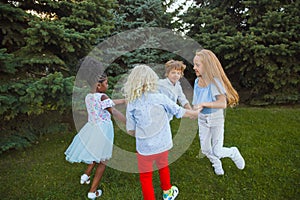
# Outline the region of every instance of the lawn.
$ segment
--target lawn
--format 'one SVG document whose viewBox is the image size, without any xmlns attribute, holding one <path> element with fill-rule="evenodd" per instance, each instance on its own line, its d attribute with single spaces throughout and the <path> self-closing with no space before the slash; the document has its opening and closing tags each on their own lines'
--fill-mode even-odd
<svg viewBox="0 0 300 200">
<path fill-rule="evenodd" d="M 227 109 L 226 113 L 225 136 L 224 146 L 237 146 L 246 160 L 246 166 L 244 170 L 238 170 L 229 158 L 222 159 L 225 175 L 220 177 L 215 175 L 208 159 L 199 156 L 199 141 L 197 133 L 194 129 L 187 127 L 184 131 L 191 143 L 179 158 L 170 164 L 172 184 L 177 185 L 180 191 L 177 200 L 188 200 L 192 199 L 201 200 L 209 200 L 222 199 L 226 200 L 271 199 L 300 199 L 300 111 L 300 107 L 288 108 L 251 108 L 240 107 L 233 109 Z M 29 200 L 43 200 L 86 199 L 89 185 L 79 185 L 79 177 L 85 169 L 85 164 L 72 164 L 65 161 L 64 152 L 71 141 L 76 132 L 60 133 L 43 136 L 37 144 L 24 150 L 13 150 L 0 155 L 0 194 L 2 200 L 24 199 Z M 98 199 L 109 200 L 142 200 L 138 174 L 118 170 L 113 167 L 107 167 L 100 186 L 103 190 L 103 196 Z M 119 147 L 128 151 L 134 152 L 134 138 L 125 134 L 116 125 L 115 132 L 115 144 Z M 154 183 L 157 199 L 161 199 L 161 192 L 157 170 L 154 174 Z M 174 138 L 181 121 L 176 119 L 172 123 Z M 196 121 L 189 120 L 191 124 L 195 125 Z"/>
</svg>

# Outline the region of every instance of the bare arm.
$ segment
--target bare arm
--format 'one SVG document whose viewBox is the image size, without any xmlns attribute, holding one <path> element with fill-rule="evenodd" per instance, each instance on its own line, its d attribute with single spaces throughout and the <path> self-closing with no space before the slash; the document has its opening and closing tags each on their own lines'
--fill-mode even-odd
<svg viewBox="0 0 300 200">
<path fill-rule="evenodd" d="M 226 96 L 224 95 L 218 95 L 217 98 L 217 100 L 213 102 L 205 102 L 198 105 L 196 105 L 195 104 L 194 109 L 203 109 L 204 107 L 209 108 L 225 109 L 227 107 Z"/>
<path fill-rule="evenodd" d="M 113 100 L 112 100 L 116 105 L 121 104 L 127 103 L 125 101 L 125 99 L 115 99 Z"/>
<path fill-rule="evenodd" d="M 120 121 L 125 124 L 126 124 L 126 119 L 124 115 L 119 111 L 116 109 L 112 107 L 110 107 L 106 108 L 107 112 L 108 110 L 109 112 L 114 118 L 115 119 L 119 120 Z M 125 99 L 117 99 L 112 101 L 116 104 L 122 104 L 124 102 L 125 104 Z M 109 96 L 104 95 L 101 97 L 101 101 L 103 101 L 109 98 L 107 97 Z"/>
<path fill-rule="evenodd" d="M 118 110 L 114 108 L 112 108 L 112 114 L 115 120 L 116 119 L 120 121 L 125 124 L 126 124 L 126 117 Z"/>
<path fill-rule="evenodd" d="M 128 130 L 127 133 L 132 136 L 135 136 L 135 131 L 133 130 Z"/>
<path fill-rule="evenodd" d="M 192 108 L 190 104 L 188 103 L 187 103 L 183 106 L 186 110 L 187 109 L 191 110 Z"/>
<path fill-rule="evenodd" d="M 184 117 L 188 117 L 192 119 L 194 119 L 198 118 L 198 115 L 201 110 L 202 109 L 192 110 L 186 109 L 186 111 L 184 115 L 182 116 Z"/>
<path fill-rule="evenodd" d="M 102 95 L 101 97 L 101 101 L 103 101 L 109 98 L 108 97 L 107 95 Z M 105 109 L 112 115 L 112 111 L 113 113 L 112 108 L 113 107 L 109 107 Z"/>
</svg>

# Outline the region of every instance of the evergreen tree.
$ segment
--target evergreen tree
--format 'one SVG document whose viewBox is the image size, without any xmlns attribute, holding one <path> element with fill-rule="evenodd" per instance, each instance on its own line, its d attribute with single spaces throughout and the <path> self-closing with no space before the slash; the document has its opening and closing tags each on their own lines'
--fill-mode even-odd
<svg viewBox="0 0 300 200">
<path fill-rule="evenodd" d="M 237 87 L 244 100 L 257 105 L 268 104 L 295 103 L 299 102 L 299 67 L 300 64 L 298 56 L 299 52 L 299 1 L 282 1 L 276 0 L 266 1 L 235 1 L 231 0 L 221 1 L 217 0 L 209 1 L 198 1 L 195 7 L 190 8 L 186 14 L 180 17 L 182 21 L 189 25 L 189 30 L 188 35 L 196 40 L 205 48 L 213 50 L 221 60 L 224 67 L 235 87 Z"/>
<path fill-rule="evenodd" d="M 3 81 L 4 82 L 12 76 L 13 76 L 19 66 L 13 53 L 18 50 L 25 45 L 24 35 L 23 35 L 22 31 L 28 27 L 28 22 L 34 17 L 23 10 L 8 3 L 0 2 L 0 19 L 1 23 L 0 25 L 1 29 L 0 36 L 1 41 L 0 52 L 1 57 L 0 58 L 0 71 L 4 75 L 0 75 L 0 76 Z"/>
<path fill-rule="evenodd" d="M 18 54 L 24 58 L 22 64 L 35 70 L 47 71 L 51 72 L 64 70 L 71 71 L 72 74 L 77 71 L 74 68 L 78 59 L 83 57 L 96 45 L 98 38 L 105 37 L 113 26 L 112 18 L 113 16 L 109 8 L 112 7 L 113 1 L 105 1 L 101 0 L 91 1 L 61 1 L 55 2 L 51 0 L 47 0 L 37 4 L 36 0 L 32 5 L 26 3 L 22 4 L 18 7 L 28 10 L 34 9 L 38 16 L 34 20 L 30 21 L 29 26 L 25 31 L 26 38 L 25 39 L 27 45 L 22 48 Z"/>
<path fill-rule="evenodd" d="M 1 122 L 0 129 L 1 135 L 0 148 L 0 152 L 15 147 L 28 145 L 35 139 L 32 135 L 37 135 L 52 128 L 51 123 L 53 121 L 55 129 L 60 126 L 61 115 L 70 114 L 71 110 L 72 96 L 74 77 L 77 70 L 77 61 L 88 54 L 98 42 L 99 38 L 107 36 L 113 27 L 113 17 L 112 10 L 116 5 L 114 0 L 58 0 L 60 1 L 46 0 L 27 1 L 19 0 L 14 1 L 6 0 L 0 2 L 0 11 L 1 29 L 0 36 L 1 40 L 0 53 L 0 76 L 1 80 L 0 89 L 0 112 Z M 40 119 L 42 127 L 38 127 L 33 119 Z M 56 117 L 47 118 L 52 113 L 56 113 Z M 41 120 L 44 119 L 45 123 Z"/>
<path fill-rule="evenodd" d="M 131 51 L 119 57 L 113 62 L 108 70 L 110 74 L 116 75 L 121 74 L 131 68 L 133 64 L 140 63 L 163 63 L 175 56 L 174 54 L 162 50 L 160 42 L 156 40 L 165 37 L 162 35 L 158 35 L 154 33 L 153 37 L 146 35 L 135 35 L 138 34 L 148 34 L 137 29 L 155 27 L 170 29 L 172 28 L 171 22 L 172 18 L 172 14 L 166 12 L 167 6 L 168 6 L 164 1 L 156 0 L 118 0 L 118 7 L 115 11 L 115 27 L 112 36 L 127 31 L 128 33 L 126 37 L 127 42 L 122 44 L 118 43 L 114 47 L 110 52 L 112 55 L 118 54 L 125 49 L 132 49 L 133 45 L 138 38 L 148 38 L 148 40 L 143 42 L 143 44 L 154 44 L 151 46 L 156 46 L 156 49 L 152 48 L 146 48 L 142 46 L 139 48 L 135 48 Z"/>
</svg>

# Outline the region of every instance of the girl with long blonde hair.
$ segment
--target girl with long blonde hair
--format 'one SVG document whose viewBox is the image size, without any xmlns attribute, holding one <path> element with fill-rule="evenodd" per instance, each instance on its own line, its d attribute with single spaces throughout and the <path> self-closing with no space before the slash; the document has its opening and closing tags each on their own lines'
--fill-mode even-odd
<svg viewBox="0 0 300 200">
<path fill-rule="evenodd" d="M 216 56 L 211 50 L 204 49 L 197 51 L 193 60 L 194 64 L 193 68 L 197 77 L 194 84 L 194 92 L 192 104 L 193 104 L 193 108 L 200 109 L 201 111 L 198 117 L 199 134 L 201 150 L 204 155 L 209 158 L 216 174 L 219 175 L 223 175 L 224 171 L 222 165 L 221 158 L 227 157 L 231 158 L 239 169 L 244 169 L 245 165 L 245 162 L 237 147 L 230 147 L 232 148 L 223 147 L 224 137 L 224 125 L 225 119 L 224 114 L 224 110 L 228 105 L 232 107 L 238 104 L 239 98 L 238 94 L 227 77 L 220 62 Z"/>
</svg>

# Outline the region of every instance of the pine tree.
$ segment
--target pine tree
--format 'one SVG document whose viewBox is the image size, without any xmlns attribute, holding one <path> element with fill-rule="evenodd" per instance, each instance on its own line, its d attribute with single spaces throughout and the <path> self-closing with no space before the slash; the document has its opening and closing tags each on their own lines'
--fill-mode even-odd
<svg viewBox="0 0 300 200">
<path fill-rule="evenodd" d="M 153 27 L 171 29 L 171 22 L 172 16 L 170 13 L 166 13 L 167 5 L 163 1 L 155 0 L 118 0 L 118 7 L 115 11 L 115 27 L 112 36 L 118 34 L 128 31 L 126 38 L 127 42 L 120 45 L 119 44 L 114 46 L 110 53 L 114 54 L 114 51 L 117 55 L 121 51 L 125 49 L 132 49 L 133 44 L 137 38 L 149 38 L 148 41 L 143 41 L 143 44 L 152 44 L 157 47 L 156 49 L 150 48 L 144 48 L 142 45 L 141 48 L 135 48 L 131 51 L 119 57 L 113 62 L 108 70 L 110 74 L 117 75 L 124 72 L 128 70 L 128 68 L 132 68 L 133 64 L 140 63 L 163 63 L 167 61 L 167 59 L 170 59 L 175 56 L 169 52 L 161 50 L 159 42 L 155 38 L 160 38 L 160 36 L 157 37 L 157 35 L 152 38 L 148 35 L 142 36 L 137 34 L 148 34 L 140 30 L 143 28 Z"/>
<path fill-rule="evenodd" d="M 187 13 L 181 17 L 184 23 L 189 24 L 189 30 L 188 35 L 196 40 L 205 48 L 213 50 L 220 59 L 227 73 L 244 100 L 251 104 L 259 105 L 264 104 L 298 103 L 300 98 L 299 93 L 299 64 L 300 64 L 298 56 L 299 52 L 299 1 L 281 1 L 277 0 L 267 1 L 234 1 L 230 0 L 222 1 L 197 1 L 197 5 L 189 9 Z"/>
<path fill-rule="evenodd" d="M 91 51 L 101 38 L 108 35 L 114 24 L 112 10 L 116 5 L 114 0 L 87 0 L 83 1 L 65 0 L 56 1 L 50 0 L 22 1 L 13 1 L 5 0 L 0 2 L 0 11 L 1 29 L 0 36 L 1 40 L 0 53 L 0 76 L 1 80 L 0 89 L 0 103 L 1 131 L 0 152 L 12 148 L 20 147 L 28 145 L 36 138 L 32 135 L 44 134 L 40 132 L 53 128 L 59 128 L 60 125 L 59 120 L 71 112 L 72 96 L 73 86 L 75 75 L 78 69 L 78 61 L 87 55 Z M 32 119 L 38 119 L 43 126 L 39 128 Z M 54 116 L 51 118 L 47 118 L 48 115 Z"/>
</svg>

